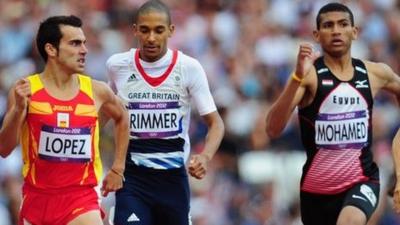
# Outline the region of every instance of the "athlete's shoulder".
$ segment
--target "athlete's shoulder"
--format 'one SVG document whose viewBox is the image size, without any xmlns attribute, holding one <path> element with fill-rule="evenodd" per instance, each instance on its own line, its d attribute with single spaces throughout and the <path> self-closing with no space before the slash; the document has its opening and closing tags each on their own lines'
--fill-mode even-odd
<svg viewBox="0 0 400 225">
<path fill-rule="evenodd" d="M 198 60 L 195 58 L 186 54 L 181 51 L 178 51 L 178 57 L 184 62 L 190 63 L 194 63 L 197 62 L 198 64 Z"/>
<path fill-rule="evenodd" d="M 385 63 L 381 62 L 375 62 L 366 60 L 362 60 L 363 63 L 365 64 L 366 68 L 369 73 L 370 74 L 379 76 L 393 73 L 393 71 L 391 67 Z"/>
<path fill-rule="evenodd" d="M 187 69 L 191 70 L 195 69 L 193 70 L 199 69 L 203 70 L 203 68 L 199 61 L 199 60 L 180 51 L 179 52 L 179 57 L 182 63 Z"/>
<path fill-rule="evenodd" d="M 94 89 L 98 88 L 102 89 L 103 88 L 107 88 L 105 89 L 109 88 L 109 87 L 106 82 L 99 80 L 95 79 L 91 79 L 92 85 Z"/>
<path fill-rule="evenodd" d="M 92 81 L 93 92 L 94 92 L 96 96 L 101 96 L 99 97 L 104 98 L 106 96 L 108 96 L 113 93 L 109 86 L 103 81 L 98 80 L 94 79 L 90 80 Z"/>
<path fill-rule="evenodd" d="M 388 65 L 382 62 L 375 62 L 367 60 L 361 60 L 365 65 L 367 67 L 373 69 L 381 69 L 385 67 L 388 67 Z"/>
<path fill-rule="evenodd" d="M 127 66 L 132 62 L 134 57 L 134 53 L 135 49 L 133 49 L 133 48 L 128 51 L 114 54 L 109 57 L 106 63 L 107 68 L 126 66 Z"/>
</svg>

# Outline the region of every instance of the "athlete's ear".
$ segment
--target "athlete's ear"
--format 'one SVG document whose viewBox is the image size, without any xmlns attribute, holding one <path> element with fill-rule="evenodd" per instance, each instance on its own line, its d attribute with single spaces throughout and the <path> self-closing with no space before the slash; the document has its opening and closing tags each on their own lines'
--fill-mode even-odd
<svg viewBox="0 0 400 225">
<path fill-rule="evenodd" d="M 170 30 L 168 37 L 171 37 L 173 34 L 175 29 L 175 25 L 174 24 L 170 24 L 172 25 L 169 25 L 169 32 Z"/>
<path fill-rule="evenodd" d="M 359 31 L 359 27 L 355 26 L 353 26 L 352 35 L 352 40 L 356 40 L 358 37 Z"/>
<path fill-rule="evenodd" d="M 134 23 L 132 27 L 133 29 L 133 33 L 135 37 L 137 34 L 137 25 L 135 24 Z"/>
<path fill-rule="evenodd" d="M 319 31 L 317 30 L 313 30 L 313 37 L 314 41 L 320 43 L 320 38 Z"/>
<path fill-rule="evenodd" d="M 58 52 L 57 48 L 55 48 L 52 44 L 48 43 L 46 43 L 44 47 L 44 48 L 46 52 L 49 57 L 53 57 L 57 56 Z"/>
</svg>

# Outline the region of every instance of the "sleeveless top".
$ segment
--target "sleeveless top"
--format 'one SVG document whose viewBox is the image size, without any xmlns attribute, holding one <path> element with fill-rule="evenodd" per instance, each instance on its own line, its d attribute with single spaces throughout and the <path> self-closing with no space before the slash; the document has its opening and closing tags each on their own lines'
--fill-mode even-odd
<svg viewBox="0 0 400 225">
<path fill-rule="evenodd" d="M 23 174 L 26 185 L 41 189 L 56 189 L 74 186 L 96 186 L 101 177 L 102 169 L 98 145 L 99 139 L 99 134 L 98 117 L 93 95 L 91 78 L 83 75 L 78 75 L 80 85 L 80 89 L 77 95 L 70 100 L 60 100 L 53 97 L 46 91 L 42 83 L 38 74 L 28 76 L 31 86 L 31 96 L 28 107 L 26 121 L 23 125 L 21 138 L 23 154 Z"/>
<path fill-rule="evenodd" d="M 346 190 L 356 183 L 369 180 L 379 180 L 379 172 L 377 166 L 374 162 L 371 150 L 372 132 L 372 116 L 373 100 L 367 71 L 363 62 L 358 59 L 351 59 L 355 71 L 350 81 L 342 81 L 337 78 L 324 63 L 321 56 L 314 64 L 317 72 L 318 84 L 315 98 L 310 105 L 299 110 L 298 114 L 300 125 L 302 141 L 307 153 L 307 160 L 303 168 L 303 173 L 301 185 L 301 191 L 324 194 L 335 194 Z"/>
</svg>

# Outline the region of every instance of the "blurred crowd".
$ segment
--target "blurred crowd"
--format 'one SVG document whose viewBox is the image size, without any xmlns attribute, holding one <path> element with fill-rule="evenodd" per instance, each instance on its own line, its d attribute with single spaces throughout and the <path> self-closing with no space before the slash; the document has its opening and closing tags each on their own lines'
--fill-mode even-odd
<svg viewBox="0 0 400 225">
<path fill-rule="evenodd" d="M 266 111 L 281 91 L 295 63 L 298 45 L 301 41 L 311 41 L 317 10 L 328 1 L 321 0 L 164 0 L 171 9 L 173 22 L 176 26 L 175 32 L 169 43 L 170 49 L 178 49 L 199 60 L 205 69 L 214 98 L 226 125 L 226 135 L 217 154 L 210 164 L 207 177 L 203 180 L 191 180 L 192 200 L 191 213 L 193 225 L 300 225 L 298 195 L 301 170 L 306 157 L 299 138 L 297 117 L 293 116 L 282 137 L 275 140 L 269 140 L 264 130 Z M 136 10 L 145 0 L 0 0 L 0 116 L 4 115 L 8 89 L 18 78 L 43 70 L 43 63 L 36 50 L 35 35 L 40 21 L 51 15 L 72 14 L 79 16 L 83 21 L 89 51 L 86 62 L 86 73 L 95 78 L 107 81 L 105 62 L 110 55 L 136 46 L 132 33 L 132 19 Z M 341 1 L 349 6 L 354 13 L 356 25 L 360 28 L 359 38 L 353 44 L 352 53 L 354 57 L 384 62 L 391 66 L 395 72 L 400 73 L 400 0 L 363 0 L 359 1 Z M 374 140 L 373 149 L 375 160 L 381 168 L 382 190 L 380 205 L 370 224 L 389 225 L 400 224 L 400 217 L 393 212 L 391 198 L 386 194 L 393 168 L 391 153 L 391 142 L 400 122 L 400 114 L 396 100 L 385 93 L 380 93 L 376 99 L 373 117 Z M 16 225 L 21 196 L 21 166 L 22 162 L 20 150 L 16 149 L 7 159 L 0 159 L 0 225 Z M 206 128 L 194 108 L 190 131 L 193 152 L 201 151 Z M 109 166 L 113 152 L 110 130 L 112 125 L 103 127 L 101 145 L 105 170 Z M 111 196 L 102 200 L 104 207 L 108 212 L 114 201 Z"/>
</svg>

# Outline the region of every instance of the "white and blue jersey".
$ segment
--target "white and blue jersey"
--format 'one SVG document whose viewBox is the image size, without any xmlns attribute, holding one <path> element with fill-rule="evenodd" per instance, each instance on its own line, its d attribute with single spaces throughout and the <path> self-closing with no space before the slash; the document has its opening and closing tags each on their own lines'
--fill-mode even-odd
<svg viewBox="0 0 400 225">
<path fill-rule="evenodd" d="M 198 61 L 178 51 L 169 50 L 162 58 L 155 62 L 149 63 L 139 59 L 139 50 L 133 48 L 129 51 L 113 55 L 107 62 L 107 67 L 111 86 L 114 90 L 123 100 L 129 112 L 130 142 L 127 159 L 127 164 L 156 169 L 170 169 L 183 167 L 189 155 L 190 147 L 188 132 L 190 122 L 191 100 L 192 98 L 200 115 L 204 115 L 217 110 L 209 89 L 207 79 L 203 69 Z"/>
</svg>

